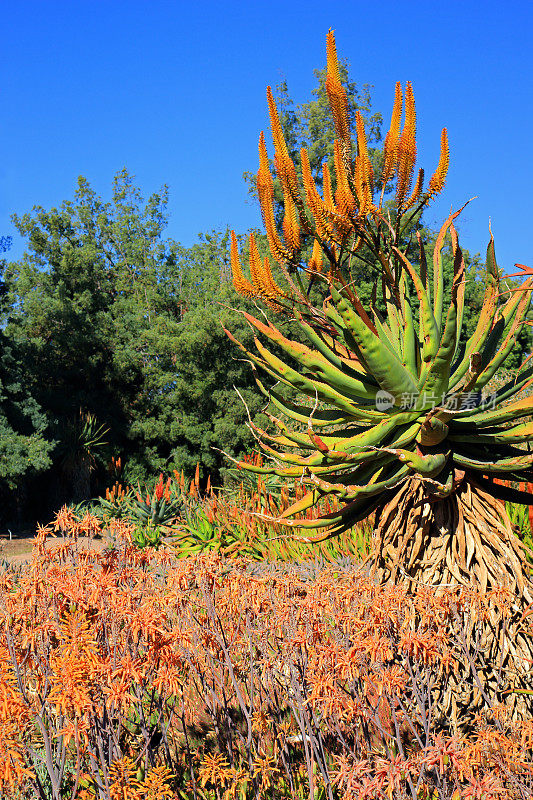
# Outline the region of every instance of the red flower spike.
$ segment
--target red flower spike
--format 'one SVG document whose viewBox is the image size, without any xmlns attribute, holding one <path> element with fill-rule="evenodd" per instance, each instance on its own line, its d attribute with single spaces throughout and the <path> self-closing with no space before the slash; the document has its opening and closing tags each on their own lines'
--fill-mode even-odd
<svg viewBox="0 0 533 800">
<path fill-rule="evenodd" d="M 160 474 L 159 480 L 154 490 L 155 496 L 157 500 L 161 500 L 163 496 L 164 491 L 163 478 L 163 474 Z"/>
</svg>

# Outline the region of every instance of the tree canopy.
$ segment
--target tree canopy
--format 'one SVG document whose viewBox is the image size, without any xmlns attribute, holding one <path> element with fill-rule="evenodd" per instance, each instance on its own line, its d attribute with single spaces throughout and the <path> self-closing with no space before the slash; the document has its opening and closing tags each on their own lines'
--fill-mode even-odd
<svg viewBox="0 0 533 800">
<path fill-rule="evenodd" d="M 180 468 L 191 474 L 199 461 L 204 476 L 209 472 L 218 481 L 225 457 L 215 447 L 237 453 L 251 447 L 252 436 L 244 424 L 247 414 L 233 387 L 237 386 L 255 413 L 259 403 L 250 389 L 252 379 L 225 336 L 221 322 L 244 327 L 238 314 L 230 310 L 235 298 L 228 267 L 227 235 L 216 232 L 205 234 L 191 249 L 164 237 L 168 196 L 167 187 L 145 200 L 126 169 L 114 178 L 112 197 L 108 203 L 98 197 L 85 178 L 79 179 L 74 199 L 48 211 L 40 207 L 14 220 L 19 233 L 27 238 L 27 251 L 20 261 L 4 265 L 4 324 L 0 375 L 3 391 L 0 413 L 1 447 L 12 455 L 3 458 L 7 489 L 31 467 L 47 471 L 48 493 L 59 503 L 73 498 L 75 478 L 65 451 L 80 449 L 80 442 L 72 442 L 79 414 L 90 415 L 106 432 L 106 443 L 91 466 L 95 491 L 106 459 L 120 454 L 126 465 L 125 480 L 143 481 L 157 472 Z M 20 375 L 14 367 L 13 351 L 16 347 Z"/>
</svg>

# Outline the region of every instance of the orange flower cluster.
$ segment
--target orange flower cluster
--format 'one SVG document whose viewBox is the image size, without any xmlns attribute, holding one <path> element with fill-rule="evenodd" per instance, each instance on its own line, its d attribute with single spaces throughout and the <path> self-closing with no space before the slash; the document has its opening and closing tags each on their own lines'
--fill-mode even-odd
<svg viewBox="0 0 533 800">
<path fill-rule="evenodd" d="M 125 497 L 126 493 L 121 483 L 116 482 L 110 489 L 106 488 L 105 496 L 107 501 L 113 503 L 122 501 Z"/>
<path fill-rule="evenodd" d="M 0 577 L 0 791 L 2 798 L 45 798 L 51 784 L 54 797 L 148 800 L 158 798 L 303 798 L 321 796 L 351 800 L 377 797 L 506 800 L 532 795 L 533 719 L 515 725 L 500 702 L 510 677 L 504 672 L 498 698 L 485 687 L 486 702 L 467 733 L 439 710 L 448 682 L 468 665 L 470 682 L 482 681 L 483 652 L 463 650 L 464 624 L 482 626 L 490 602 L 498 604 L 504 617 L 513 603 L 503 592 L 483 597 L 457 589 L 423 589 L 411 596 L 399 587 L 379 587 L 354 563 L 321 571 L 311 564 L 278 566 L 227 561 L 217 557 L 175 561 L 169 552 L 138 551 L 130 546 L 127 525 L 115 523 L 116 547 L 103 553 L 79 552 L 74 539 L 55 545 L 48 529 L 41 530 L 40 545 L 25 571 L 6 570 Z M 531 636 L 531 617 L 526 617 L 522 633 Z"/>
<path fill-rule="evenodd" d="M 64 505 L 56 515 L 51 527 L 54 533 L 68 534 L 70 536 L 76 538 L 79 536 L 93 536 L 101 533 L 101 522 L 97 517 L 90 513 L 85 513 L 80 519 L 71 507 Z"/>
<path fill-rule="evenodd" d="M 164 480 L 162 472 L 154 489 L 154 494 L 157 500 L 160 500 L 164 498 L 169 503 L 171 498 L 170 490 L 171 482 L 171 478 L 169 477 L 165 484 Z"/>
<path fill-rule="evenodd" d="M 424 170 L 420 169 L 413 185 L 417 154 L 415 102 L 411 83 L 407 82 L 403 102 L 401 85 L 397 82 L 390 127 L 385 139 L 381 174 L 375 179 L 367 142 L 364 121 L 358 110 L 355 115 L 355 136 L 353 140 L 350 128 L 350 109 L 347 93 L 341 79 L 334 34 L 330 29 L 327 38 L 327 69 L 325 85 L 337 137 L 334 141 L 333 175 L 327 162 L 322 165 L 323 192 L 321 197 L 312 173 L 307 149 L 302 147 L 298 164 L 291 158 L 271 88 L 267 86 L 267 97 L 274 150 L 273 162 L 277 179 L 283 195 L 284 216 L 279 227 L 274 214 L 275 187 L 263 131 L 259 138 L 259 167 L 256 183 L 261 212 L 271 255 L 286 277 L 295 297 L 299 295 L 297 287 L 290 278 L 291 267 L 304 267 L 310 274 L 322 271 L 322 254 L 333 263 L 340 252 L 354 252 L 371 232 L 371 220 L 379 224 L 385 191 L 391 180 L 396 179 L 395 201 L 399 217 L 411 208 L 422 209 L 443 189 L 449 165 L 449 149 L 446 128 L 442 131 L 439 164 L 424 192 Z M 273 279 L 268 257 L 261 261 L 253 233 L 249 243 L 250 282 L 243 274 L 235 235 L 232 231 L 231 258 L 234 286 L 238 293 L 249 298 L 260 298 L 275 311 L 280 311 L 287 296 Z M 379 201 L 374 198 L 376 184 L 382 188 Z M 305 256 L 308 264 L 300 263 L 312 243 L 312 253 Z M 405 110 L 403 126 L 401 126 L 403 106 Z"/>
</svg>

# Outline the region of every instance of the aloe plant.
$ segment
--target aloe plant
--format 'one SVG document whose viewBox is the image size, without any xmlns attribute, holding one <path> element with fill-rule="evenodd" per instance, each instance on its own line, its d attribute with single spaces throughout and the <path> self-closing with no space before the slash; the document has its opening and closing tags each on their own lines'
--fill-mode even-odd
<svg viewBox="0 0 533 800">
<path fill-rule="evenodd" d="M 140 525 L 136 525 L 132 533 L 132 541 L 140 550 L 148 547 L 157 548 L 161 545 L 164 535 L 161 527 L 154 525 L 149 519 L 148 523 Z"/>
<path fill-rule="evenodd" d="M 157 528 L 170 525 L 181 513 L 183 506 L 181 495 L 172 494 L 170 490 L 171 479 L 169 478 L 165 485 L 162 473 L 153 490 L 149 490 L 146 486 L 144 496 L 139 489 L 136 495 L 136 499 L 129 499 L 127 513 L 134 522 L 141 526 L 150 526 Z"/>
<path fill-rule="evenodd" d="M 242 312 L 256 334 L 254 351 L 227 332 L 254 367 L 258 388 L 268 397 L 274 433 L 252 426 L 267 460 L 263 466 L 240 462 L 242 469 L 299 480 L 308 488 L 304 497 L 284 512 L 282 520 L 306 541 L 317 541 L 340 534 L 375 510 L 376 526 L 372 567 L 379 579 L 472 584 L 484 589 L 506 586 L 529 603 L 533 598 L 532 586 L 521 542 L 514 536 L 501 499 L 530 503 L 532 497 L 492 483 L 494 478 L 528 481 L 533 474 L 532 434 L 533 396 L 518 396 L 533 384 L 533 368 L 525 363 L 515 376 L 488 398 L 482 394 L 511 351 L 525 325 L 533 284 L 529 276 L 518 290 L 502 293 L 492 234 L 487 250 L 485 295 L 476 327 L 469 339 L 461 338 L 465 295 L 465 266 L 454 223 L 460 211 L 449 214 L 437 237 L 431 263 L 422 238 L 407 237 L 414 221 L 444 187 L 449 161 L 448 133 L 442 131 L 439 164 L 425 188 L 422 168 L 416 173 L 416 112 L 411 84 L 405 87 L 405 115 L 402 127 L 403 92 L 397 83 L 390 128 L 385 141 L 382 173 L 374 177 L 361 116 L 357 115 L 355 136 L 350 133 L 346 93 L 340 81 L 334 36 L 330 30 L 327 42 L 327 91 L 336 130 L 334 168 L 324 165 L 322 195 L 317 189 L 304 148 L 297 163 L 291 160 L 270 88 L 267 93 L 274 146 L 275 172 L 284 194 L 284 219 L 279 227 L 274 216 L 274 182 L 263 133 L 260 137 L 257 188 L 274 271 L 269 258 L 261 259 L 254 235 L 249 240 L 250 278 L 245 276 L 234 233 L 231 250 L 234 286 L 241 295 L 263 301 L 272 313 L 286 315 L 300 328 L 301 340 L 289 339 L 270 321 Z M 376 283 L 372 301 L 364 306 L 350 278 L 350 262 L 357 253 L 365 259 Z M 340 499 L 342 509 L 317 519 L 303 519 L 299 516 L 326 494 Z M 442 250 L 450 238 L 453 255 L 453 280 L 445 286 Z M 385 188 L 395 185 L 394 201 L 385 203 Z M 319 287 L 320 302 L 311 301 Z"/>
</svg>

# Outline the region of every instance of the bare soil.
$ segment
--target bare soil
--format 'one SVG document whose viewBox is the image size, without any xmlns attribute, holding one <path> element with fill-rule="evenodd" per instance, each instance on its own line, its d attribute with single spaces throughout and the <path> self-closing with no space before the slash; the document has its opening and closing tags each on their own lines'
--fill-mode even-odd
<svg viewBox="0 0 533 800">
<path fill-rule="evenodd" d="M 22 564 L 30 560 L 31 553 L 36 537 L 35 531 L 28 529 L 10 535 L 9 531 L 2 532 L 0 535 L 0 562 L 4 560 L 12 564 Z M 95 550 L 100 551 L 110 544 L 108 538 L 105 536 L 101 538 L 93 538 L 79 537 L 78 544 L 79 549 Z"/>
</svg>

